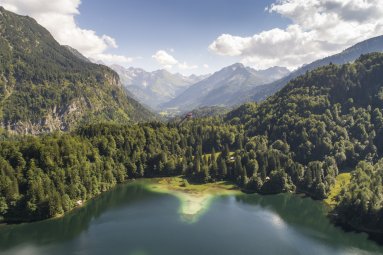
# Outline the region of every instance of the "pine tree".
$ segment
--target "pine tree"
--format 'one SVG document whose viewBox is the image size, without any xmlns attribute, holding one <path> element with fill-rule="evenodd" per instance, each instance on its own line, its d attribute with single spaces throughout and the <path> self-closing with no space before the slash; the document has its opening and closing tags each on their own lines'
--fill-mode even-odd
<svg viewBox="0 0 383 255">
<path fill-rule="evenodd" d="M 211 162 L 217 161 L 216 160 L 216 154 L 215 156 L 216 152 L 214 148 L 213 146 L 211 153 Z"/>
<path fill-rule="evenodd" d="M 219 163 L 219 169 L 218 167 L 219 176 L 222 178 L 226 178 L 228 173 L 226 161 L 225 159 L 221 158 L 220 162 Z"/>
<path fill-rule="evenodd" d="M 226 160 L 227 160 L 229 159 L 230 151 L 228 144 L 225 144 L 224 150 L 222 151 L 221 156 L 223 158 Z"/>
<path fill-rule="evenodd" d="M 246 176 L 245 172 L 244 170 L 241 176 L 241 185 L 242 187 L 246 187 L 249 181 L 249 179 L 247 175 Z"/>
<path fill-rule="evenodd" d="M 234 177 L 240 176 L 244 174 L 244 171 L 242 166 L 241 157 L 239 156 L 238 155 L 235 159 L 234 175 Z"/>
<path fill-rule="evenodd" d="M 259 172 L 259 168 L 258 161 L 256 159 L 253 159 L 249 160 L 247 167 L 246 165 L 247 175 L 250 176 L 257 176 L 258 170 Z"/>
<path fill-rule="evenodd" d="M 194 167 L 193 171 L 195 175 L 198 175 L 201 171 L 201 161 L 199 157 L 199 154 L 197 154 L 194 158 L 194 162 L 193 167 Z"/>
</svg>

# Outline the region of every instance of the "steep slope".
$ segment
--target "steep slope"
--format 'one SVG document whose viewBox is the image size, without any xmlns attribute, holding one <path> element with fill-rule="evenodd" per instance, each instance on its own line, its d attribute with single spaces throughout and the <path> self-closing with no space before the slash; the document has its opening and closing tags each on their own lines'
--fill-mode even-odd
<svg viewBox="0 0 383 255">
<path fill-rule="evenodd" d="M 142 103 L 150 107 L 155 110 L 159 110 L 159 105 L 168 101 L 176 97 L 190 86 L 206 77 L 207 76 L 198 76 L 194 75 L 190 76 L 184 76 L 180 74 L 173 74 L 165 70 L 160 70 L 152 72 L 147 72 L 142 69 L 131 67 L 127 69 L 118 65 L 112 65 L 111 68 L 116 71 L 119 75 L 124 88 L 137 98 Z"/>
<path fill-rule="evenodd" d="M 215 73 L 211 76 L 195 84 L 186 90 L 176 98 L 162 105 L 163 108 L 175 108 L 183 111 L 192 109 L 203 106 L 212 106 L 216 105 L 227 106 L 231 106 L 237 104 L 242 91 L 267 83 L 286 75 L 289 73 L 287 69 L 278 67 L 257 71 L 238 63 L 225 68 Z"/>
<path fill-rule="evenodd" d="M 134 100 L 128 97 L 120 85 L 118 75 L 107 67 L 86 62 L 66 47 L 59 45 L 47 30 L 41 26 L 33 18 L 16 15 L 0 7 L 0 122 L 2 127 L 21 133 L 37 133 L 56 130 L 68 130 L 82 122 L 97 121 L 114 121 L 123 122 L 144 120 L 154 116 Z"/>
<path fill-rule="evenodd" d="M 355 138 L 353 144 L 364 144 L 359 149 L 368 149 L 365 145 L 374 141 L 369 139 L 372 126 L 358 126 L 374 118 L 363 116 L 364 112 L 371 114 L 376 111 L 377 116 L 383 107 L 383 53 L 374 53 L 361 56 L 355 63 L 342 65 L 328 65 L 309 72 L 293 80 L 281 90 L 256 107 L 250 107 L 246 104 L 228 114 L 227 121 L 239 118 L 249 134 L 267 134 L 272 140 L 285 139 L 293 148 L 297 149 L 301 146 L 308 146 L 300 143 L 303 139 L 302 132 L 305 128 L 306 137 L 315 137 L 310 143 L 310 149 L 301 154 L 307 155 L 310 151 L 310 155 L 300 161 L 323 159 L 325 153 L 321 150 L 324 142 L 332 144 L 325 144 L 334 149 L 333 153 L 336 154 L 336 148 L 333 147 L 341 137 L 340 130 L 331 130 L 335 125 L 348 132 L 347 139 Z M 379 153 L 383 153 L 383 146 L 378 146 Z M 354 115 L 342 120 L 343 115 Z M 380 134 L 381 130 L 375 130 L 375 135 Z M 357 121 L 361 116 L 363 120 Z M 330 136 L 327 141 L 326 134 Z M 358 142 L 361 138 L 366 139 Z M 300 157 L 298 152 L 296 157 Z M 364 132 L 355 132 L 359 130 Z"/>
<path fill-rule="evenodd" d="M 289 75 L 281 79 L 271 83 L 263 86 L 257 87 L 249 91 L 243 91 L 241 98 L 243 98 L 241 102 L 252 101 L 260 101 L 265 99 L 269 96 L 273 94 L 285 86 L 288 82 L 297 77 L 309 71 L 319 67 L 327 65 L 331 63 L 336 64 L 345 64 L 353 61 L 357 59 L 360 55 L 375 52 L 383 52 L 383 36 L 378 37 L 372 38 L 359 43 L 351 47 L 346 49 L 341 53 L 318 60 L 310 64 L 304 66 L 293 72 Z"/>
<path fill-rule="evenodd" d="M 286 162 L 281 165 L 272 162 L 274 168 L 280 168 L 287 173 L 296 185 L 301 189 L 319 198 L 325 197 L 339 170 L 344 171 L 356 168 L 352 173 L 351 182 L 340 195 L 340 202 L 337 206 L 336 210 L 342 221 L 364 231 L 382 232 L 383 220 L 381 216 L 383 212 L 382 182 L 383 174 L 382 167 L 383 145 L 383 53 L 373 53 L 362 56 L 353 63 L 342 65 L 330 65 L 319 68 L 295 79 L 273 96 L 255 107 L 243 106 L 227 115 L 227 121 L 244 124 L 246 134 L 250 141 L 255 137 L 262 135 L 266 136 L 270 144 L 276 144 L 293 156 L 294 164 Z M 253 145 L 248 144 L 244 147 L 251 149 Z"/>
<path fill-rule="evenodd" d="M 63 47 L 67 48 L 71 53 L 81 60 L 85 62 L 90 63 L 91 61 L 83 55 L 80 52 L 73 48 L 67 45 L 63 45 Z"/>
</svg>

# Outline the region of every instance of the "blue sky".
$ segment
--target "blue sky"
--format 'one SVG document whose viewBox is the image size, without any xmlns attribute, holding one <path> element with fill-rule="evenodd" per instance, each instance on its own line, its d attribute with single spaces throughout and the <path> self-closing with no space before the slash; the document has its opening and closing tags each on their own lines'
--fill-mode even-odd
<svg viewBox="0 0 383 255">
<path fill-rule="evenodd" d="M 236 0 L 147 0 L 131 0 L 127 1 L 115 0 L 106 1 L 100 0 L 83 0 L 80 6 L 80 15 L 75 17 L 80 27 L 94 30 L 101 34 L 107 34 L 116 39 L 119 47 L 109 52 L 130 56 L 135 59 L 129 64 L 149 70 L 162 68 L 151 56 L 159 50 L 164 50 L 181 62 L 186 62 L 190 65 L 199 65 L 198 70 L 183 70 L 187 73 L 193 72 L 211 72 L 240 60 L 240 57 L 225 57 L 219 56 L 209 51 L 208 46 L 220 35 L 226 33 L 246 36 L 276 27 L 285 28 L 288 20 L 276 14 L 271 14 L 265 11 L 265 7 L 269 5 L 274 1 Z M 203 67 L 204 64 L 210 65 L 208 69 Z"/>
<path fill-rule="evenodd" d="M 211 73 L 231 64 L 239 62 L 256 69 L 264 69 L 275 66 L 284 66 L 291 70 L 316 60 L 339 52 L 359 42 L 375 36 L 383 35 L 383 7 L 382 0 L 166 0 L 11 0 L 0 0 L 0 5 L 11 11 L 24 15 L 28 15 L 36 19 L 38 23 L 47 28 L 59 43 L 72 46 L 90 59 L 99 60 L 106 64 L 119 64 L 127 67 L 131 66 L 144 68 L 149 71 L 165 68 L 172 72 L 191 74 Z"/>
</svg>

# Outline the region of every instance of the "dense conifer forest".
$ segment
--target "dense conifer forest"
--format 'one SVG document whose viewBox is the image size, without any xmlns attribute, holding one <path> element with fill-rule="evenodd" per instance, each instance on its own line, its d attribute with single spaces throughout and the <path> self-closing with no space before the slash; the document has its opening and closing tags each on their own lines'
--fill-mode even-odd
<svg viewBox="0 0 383 255">
<path fill-rule="evenodd" d="M 3 128 L 0 132 L 0 220 L 11 222 L 39 220 L 60 215 L 72 209 L 81 203 L 130 179 L 182 175 L 191 182 L 203 183 L 227 180 L 235 183 L 245 191 L 266 194 L 286 192 L 302 192 L 317 200 L 326 198 L 339 173 L 351 172 L 351 182 L 339 193 L 334 211 L 341 220 L 359 229 L 370 231 L 383 231 L 383 54 L 375 53 L 362 56 L 354 63 L 321 67 L 293 80 L 278 93 L 259 104 L 248 103 L 224 115 L 191 119 L 181 123 L 177 120 L 166 123 L 157 122 L 137 123 L 131 121 L 150 119 L 154 116 L 136 102 L 127 98 L 119 86 L 116 74 L 108 68 L 82 61 L 65 48 L 57 44 L 48 32 L 30 18 L 18 16 L 0 9 L 0 60 L 0 117 Z M 39 136 L 14 134 L 18 127 L 36 129 Z M 12 33 L 16 27 L 21 33 Z M 28 130 L 19 133 L 35 133 Z"/>
<path fill-rule="evenodd" d="M 364 55 L 354 63 L 341 66 L 331 65 L 318 69 L 296 79 L 281 91 L 259 105 L 253 103 L 244 105 L 223 116 L 188 120 L 181 125 L 177 122 L 163 123 L 158 122 L 125 125 L 106 123 L 84 125 L 69 133 L 54 133 L 37 136 L 20 136 L 2 132 L 0 146 L 0 214 L 7 221 L 35 220 L 59 215 L 74 208 L 79 200 L 84 201 L 112 188 L 117 184 L 133 178 L 184 175 L 190 182 L 201 183 L 228 180 L 235 182 L 246 191 L 264 193 L 303 192 L 316 199 L 325 199 L 339 172 L 352 172 L 351 183 L 341 191 L 335 210 L 343 220 L 357 227 L 377 230 L 381 229 L 383 208 L 382 199 L 382 167 L 383 117 L 382 113 L 383 99 L 383 54 Z"/>
</svg>

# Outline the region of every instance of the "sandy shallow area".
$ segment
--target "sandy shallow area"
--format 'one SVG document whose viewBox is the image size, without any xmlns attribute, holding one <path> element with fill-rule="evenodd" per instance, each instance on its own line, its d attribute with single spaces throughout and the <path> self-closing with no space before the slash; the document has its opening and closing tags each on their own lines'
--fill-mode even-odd
<svg viewBox="0 0 383 255">
<path fill-rule="evenodd" d="M 189 184 L 186 180 L 181 177 L 171 177 L 167 178 L 155 179 L 152 183 L 148 184 L 148 188 L 152 191 L 174 195 L 180 200 L 180 205 L 179 212 L 182 220 L 191 223 L 196 222 L 203 213 L 207 211 L 213 199 L 218 196 L 231 195 L 240 193 L 236 186 L 225 182 L 221 182 L 195 185 L 196 184 Z"/>
</svg>

